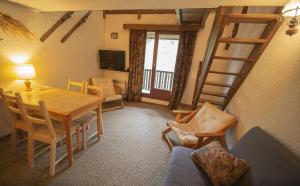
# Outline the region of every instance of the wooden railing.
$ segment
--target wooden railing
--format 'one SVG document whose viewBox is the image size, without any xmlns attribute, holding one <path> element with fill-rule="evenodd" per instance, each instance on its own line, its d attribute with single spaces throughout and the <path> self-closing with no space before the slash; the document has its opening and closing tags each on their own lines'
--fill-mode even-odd
<svg viewBox="0 0 300 186">
<path fill-rule="evenodd" d="M 154 88 L 157 89 L 165 90 L 170 91 L 172 90 L 173 80 L 174 76 L 174 72 L 162 71 L 156 71 L 155 75 Z M 152 70 L 150 69 L 144 69 L 143 87 L 143 90 L 150 91 L 151 87 Z"/>
</svg>

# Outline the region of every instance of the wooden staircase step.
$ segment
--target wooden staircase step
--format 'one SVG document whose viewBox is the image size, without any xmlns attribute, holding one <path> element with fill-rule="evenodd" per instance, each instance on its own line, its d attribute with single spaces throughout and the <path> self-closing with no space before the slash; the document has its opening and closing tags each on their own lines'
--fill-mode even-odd
<svg viewBox="0 0 300 186">
<path fill-rule="evenodd" d="M 203 84 L 214 86 L 227 87 L 232 88 L 234 87 L 230 84 L 218 83 L 210 82 L 206 82 Z"/>
<path fill-rule="evenodd" d="M 225 104 L 223 102 L 219 101 L 212 100 L 208 99 L 204 99 L 200 98 L 199 101 L 199 102 L 203 103 L 207 102 L 215 105 L 223 106 Z"/>
<path fill-rule="evenodd" d="M 218 56 L 214 56 L 214 59 L 227 60 L 241 61 L 246 62 L 254 62 L 255 60 L 254 59 L 244 58 L 232 57 Z"/>
<path fill-rule="evenodd" d="M 226 107 L 238 90 L 239 88 L 261 56 L 282 23 L 279 18 L 283 8 L 278 6 L 273 14 L 244 14 L 247 12 L 247 8 L 243 6 L 243 10 L 241 14 L 226 14 L 232 11 L 232 7 L 228 7 L 220 6 L 217 10 L 212 29 L 208 42 L 208 46 L 205 53 L 203 63 L 200 70 L 200 75 L 196 80 L 197 85 L 194 93 L 194 97 L 192 105 L 194 109 L 199 102 L 210 102 L 214 104 L 221 105 L 222 109 L 226 108 Z M 239 74 L 230 84 L 214 82 L 209 82 L 208 77 L 209 73 L 221 73 L 219 72 L 214 72 L 212 68 L 213 62 L 217 59 L 243 61 Z M 225 49 L 227 44 L 237 44 L 254 45 L 253 49 L 246 58 L 238 58 L 217 56 L 217 52 L 220 46 L 220 43 L 225 43 Z M 258 38 L 236 38 L 239 23 L 261 23 L 266 24 L 266 26 Z M 227 96 L 221 102 L 207 99 L 201 99 L 201 95 L 208 93 L 204 91 L 208 86 L 216 86 L 230 89 L 226 93 Z M 222 37 L 226 23 L 234 23 L 233 32 L 230 37 Z M 252 29 L 255 31 L 255 24 Z M 233 75 L 238 75 L 234 73 Z"/>
<path fill-rule="evenodd" d="M 262 44 L 266 42 L 267 41 L 266 39 L 252 38 L 225 38 L 223 37 L 219 39 L 219 42 L 222 43 L 229 43 L 244 44 Z"/>
<path fill-rule="evenodd" d="M 208 95 L 220 97 L 228 97 L 228 95 L 224 93 L 220 93 L 207 91 L 202 91 L 202 93 L 200 94 L 207 95 Z"/>
<path fill-rule="evenodd" d="M 229 75 L 240 76 L 240 74 L 238 73 L 227 72 L 215 71 L 209 71 L 209 73 L 220 74 L 225 75 Z"/>
<path fill-rule="evenodd" d="M 261 23 L 266 24 L 272 21 L 275 21 L 282 15 L 278 14 L 229 14 L 225 15 L 226 19 L 225 17 L 227 23 Z"/>
</svg>

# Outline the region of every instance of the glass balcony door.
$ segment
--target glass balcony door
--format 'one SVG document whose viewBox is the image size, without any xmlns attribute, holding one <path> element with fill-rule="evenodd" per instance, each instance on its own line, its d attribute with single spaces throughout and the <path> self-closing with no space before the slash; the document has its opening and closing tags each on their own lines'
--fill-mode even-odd
<svg viewBox="0 0 300 186">
<path fill-rule="evenodd" d="M 175 33 L 150 32 L 149 32 L 147 34 L 146 50 L 145 57 L 144 73 L 143 86 L 143 96 L 157 99 L 168 100 L 170 99 L 172 88 L 174 75 L 177 53 L 179 38 L 179 34 Z"/>
</svg>

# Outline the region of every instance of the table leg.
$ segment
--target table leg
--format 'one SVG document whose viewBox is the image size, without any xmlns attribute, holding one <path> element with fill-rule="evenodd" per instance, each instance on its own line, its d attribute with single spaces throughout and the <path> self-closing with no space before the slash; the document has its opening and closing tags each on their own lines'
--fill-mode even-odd
<svg viewBox="0 0 300 186">
<path fill-rule="evenodd" d="M 72 142 L 71 127 L 72 121 L 71 117 L 67 117 L 64 122 L 66 135 L 66 142 L 67 152 L 68 156 L 69 166 L 72 166 L 73 164 L 73 155 Z"/>
<path fill-rule="evenodd" d="M 100 140 L 101 136 L 102 133 L 103 135 L 103 127 L 102 112 L 102 106 L 100 103 L 97 109 L 96 108 L 97 116 L 97 126 L 98 140 Z"/>
</svg>

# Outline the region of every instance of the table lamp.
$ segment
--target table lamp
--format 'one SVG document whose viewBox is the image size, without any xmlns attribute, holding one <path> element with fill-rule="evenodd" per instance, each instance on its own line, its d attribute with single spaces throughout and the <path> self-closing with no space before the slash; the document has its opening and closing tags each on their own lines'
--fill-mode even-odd
<svg viewBox="0 0 300 186">
<path fill-rule="evenodd" d="M 26 92 L 27 91 L 31 90 L 31 84 L 30 79 L 32 79 L 36 77 L 36 75 L 34 67 L 32 64 L 19 64 L 21 65 L 17 65 L 15 69 L 16 74 L 17 78 L 21 80 L 25 80 L 24 83 L 26 88 Z"/>
</svg>

